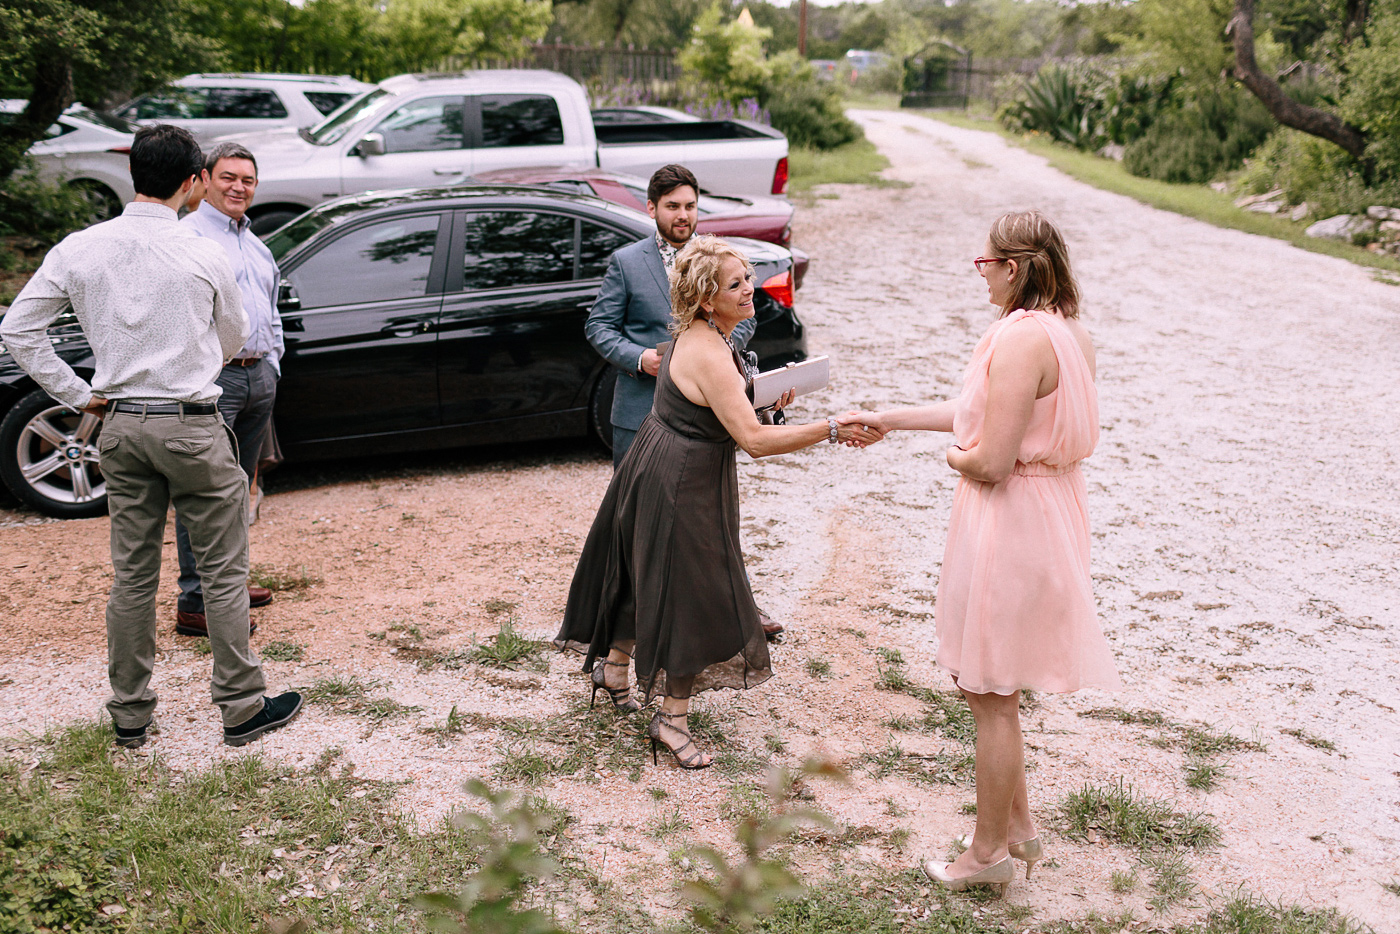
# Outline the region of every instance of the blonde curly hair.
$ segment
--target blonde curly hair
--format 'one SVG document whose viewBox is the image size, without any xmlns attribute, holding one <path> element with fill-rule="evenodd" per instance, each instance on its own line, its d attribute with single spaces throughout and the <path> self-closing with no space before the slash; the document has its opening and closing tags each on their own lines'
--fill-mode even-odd
<svg viewBox="0 0 1400 934">
<path fill-rule="evenodd" d="M 729 256 L 741 260 L 748 274 L 753 274 L 753 268 L 743 253 L 727 241 L 712 235 L 697 235 L 679 251 L 669 275 L 672 312 L 668 328 L 673 337 L 685 331 L 701 311 L 704 303 L 712 300 L 721 288 L 719 280 L 723 263 Z"/>
</svg>

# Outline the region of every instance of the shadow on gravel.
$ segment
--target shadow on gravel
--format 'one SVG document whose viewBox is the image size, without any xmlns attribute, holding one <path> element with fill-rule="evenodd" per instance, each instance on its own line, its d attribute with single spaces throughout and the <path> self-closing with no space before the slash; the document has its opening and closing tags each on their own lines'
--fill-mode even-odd
<svg viewBox="0 0 1400 934">
<path fill-rule="evenodd" d="M 455 474 L 466 474 L 561 465 L 608 463 L 609 457 L 596 442 L 580 438 L 494 445 L 472 448 L 360 457 L 341 460 L 284 463 L 264 476 L 263 491 L 270 495 L 344 483 L 408 479 Z"/>
</svg>

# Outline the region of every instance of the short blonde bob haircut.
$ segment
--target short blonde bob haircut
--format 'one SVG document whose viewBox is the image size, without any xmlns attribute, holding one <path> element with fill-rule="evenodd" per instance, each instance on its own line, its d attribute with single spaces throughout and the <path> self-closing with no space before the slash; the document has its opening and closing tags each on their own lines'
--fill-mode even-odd
<svg viewBox="0 0 1400 934">
<path fill-rule="evenodd" d="M 1080 308 L 1080 290 L 1071 269 L 1067 248 L 1060 233 L 1051 221 L 1038 211 L 1024 211 L 1005 214 L 993 223 L 989 236 L 990 247 L 995 257 L 1016 260 L 1016 273 L 1011 277 L 1008 301 L 1002 310 L 1003 316 L 1019 309 L 1057 309 L 1066 318 L 1077 318 Z"/>
<path fill-rule="evenodd" d="M 731 257 L 738 259 L 743 265 L 747 274 L 752 276 L 753 268 L 743 253 L 726 241 L 713 235 L 696 235 L 678 253 L 669 275 L 671 290 L 672 319 L 668 326 L 670 333 L 677 336 L 688 328 L 693 321 L 703 310 L 703 304 L 712 300 L 721 289 L 720 276 L 724 261 Z"/>
</svg>

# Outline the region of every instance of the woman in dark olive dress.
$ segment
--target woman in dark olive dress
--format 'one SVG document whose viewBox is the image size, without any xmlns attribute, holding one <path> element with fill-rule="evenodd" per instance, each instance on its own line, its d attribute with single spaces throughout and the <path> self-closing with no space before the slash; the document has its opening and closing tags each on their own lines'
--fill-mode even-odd
<svg viewBox="0 0 1400 934">
<path fill-rule="evenodd" d="M 632 711 L 641 707 L 630 695 L 627 668 L 634 653 L 638 687 L 645 700 L 664 698 L 648 729 L 655 759 L 657 742 L 670 749 L 683 769 L 705 768 L 713 759 L 695 746 L 686 725 L 690 696 L 708 689 L 753 687 L 772 676 L 767 645 L 747 579 L 740 548 L 736 444 L 754 457 L 792 452 L 827 440 L 863 446 L 882 436 L 858 424 L 841 425 L 833 418 L 806 425 L 763 425 L 754 414 L 742 361 L 728 338 L 736 324 L 753 315 L 753 269 L 735 248 L 716 237 L 697 236 L 677 256 L 672 276 L 673 339 L 661 362 L 653 407 L 612 480 L 583 549 L 556 644 L 584 652 L 595 692 L 605 690 L 619 710 Z"/>
</svg>

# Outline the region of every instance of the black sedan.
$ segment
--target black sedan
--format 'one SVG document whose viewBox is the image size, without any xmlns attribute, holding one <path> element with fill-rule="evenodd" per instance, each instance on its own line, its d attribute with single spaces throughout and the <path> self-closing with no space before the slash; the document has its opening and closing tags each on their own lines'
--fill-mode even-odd
<svg viewBox="0 0 1400 934">
<path fill-rule="evenodd" d="M 583 327 L 612 251 L 655 232 L 651 220 L 596 198 L 527 187 L 467 186 L 374 193 L 328 202 L 277 231 L 267 240 L 284 273 L 280 305 L 287 345 L 275 414 L 279 442 L 290 461 L 591 435 L 606 447 L 610 442 L 609 412 L 616 373 L 584 339 Z M 54 517 L 101 515 L 106 505 L 96 446 L 100 422 L 66 408 L 41 392 L 0 347 L 0 479 L 22 501 Z M 758 329 L 751 345 L 765 369 L 806 358 L 804 330 L 793 309 L 791 255 L 780 246 L 735 238 L 756 268 Z M 86 340 L 70 317 L 51 330 L 57 352 L 88 379 L 94 366 Z"/>
</svg>

